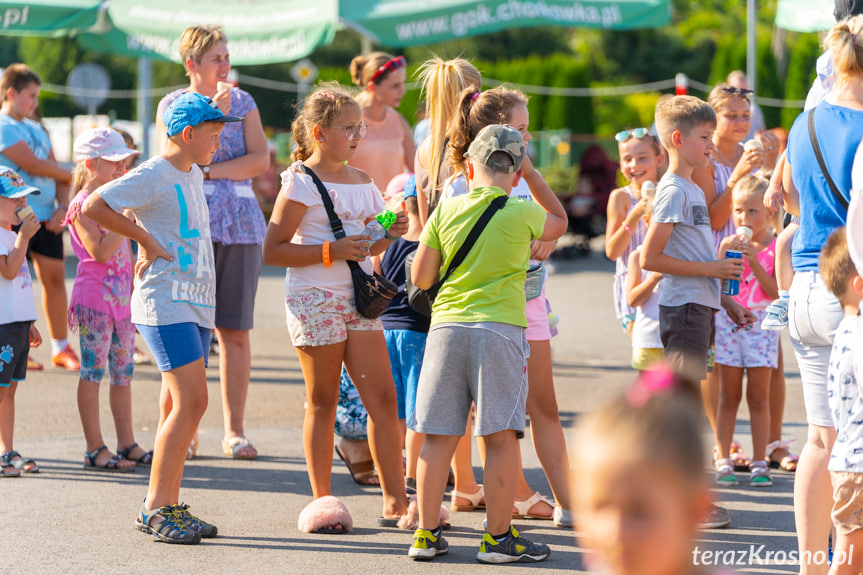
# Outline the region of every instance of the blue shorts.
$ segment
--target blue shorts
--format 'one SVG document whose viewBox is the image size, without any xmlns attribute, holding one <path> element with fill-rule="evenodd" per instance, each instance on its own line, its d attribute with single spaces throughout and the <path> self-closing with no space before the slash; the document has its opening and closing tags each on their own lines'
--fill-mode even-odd
<svg viewBox="0 0 863 575">
<path fill-rule="evenodd" d="M 158 326 L 135 325 L 148 346 L 157 364 L 159 370 L 163 372 L 172 370 L 194 362 L 202 358 L 206 367 L 208 363 L 211 330 L 191 322 Z"/>
<path fill-rule="evenodd" d="M 410 330 L 383 330 L 389 354 L 392 373 L 397 392 L 398 409 L 399 419 L 410 419 L 415 409 L 417 388 L 428 334 Z"/>
</svg>

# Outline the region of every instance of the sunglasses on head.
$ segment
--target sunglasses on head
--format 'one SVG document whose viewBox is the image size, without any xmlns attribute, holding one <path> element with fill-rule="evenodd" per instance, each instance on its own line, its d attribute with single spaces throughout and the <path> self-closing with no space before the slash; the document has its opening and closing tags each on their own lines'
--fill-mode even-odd
<svg viewBox="0 0 863 575">
<path fill-rule="evenodd" d="M 647 128 L 636 128 L 631 130 L 624 130 L 619 132 L 615 135 L 615 139 L 618 143 L 622 143 L 632 138 L 641 139 L 651 134 Z"/>
<path fill-rule="evenodd" d="M 745 98 L 747 98 L 755 92 L 749 89 L 743 89 L 730 86 L 722 87 L 722 91 L 726 93 L 739 96 Z"/>
<path fill-rule="evenodd" d="M 405 56 L 399 56 L 389 60 L 379 68 L 373 75 L 369 81 L 375 83 L 384 74 L 394 71 L 399 68 L 407 66 Z"/>
</svg>

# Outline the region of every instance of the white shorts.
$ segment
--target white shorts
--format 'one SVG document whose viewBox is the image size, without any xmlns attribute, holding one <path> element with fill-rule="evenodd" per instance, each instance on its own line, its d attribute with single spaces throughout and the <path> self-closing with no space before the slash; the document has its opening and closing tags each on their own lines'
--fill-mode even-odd
<svg viewBox="0 0 863 575">
<path fill-rule="evenodd" d="M 742 330 L 732 333 L 733 329 L 736 325 L 730 318 L 724 309 L 717 314 L 716 322 L 715 355 L 715 363 L 731 367 L 746 368 L 765 367 L 776 368 L 778 364 L 778 359 L 780 332 L 762 330 L 760 325 L 767 312 L 763 310 L 752 310 L 757 319 L 750 331 Z"/>
</svg>

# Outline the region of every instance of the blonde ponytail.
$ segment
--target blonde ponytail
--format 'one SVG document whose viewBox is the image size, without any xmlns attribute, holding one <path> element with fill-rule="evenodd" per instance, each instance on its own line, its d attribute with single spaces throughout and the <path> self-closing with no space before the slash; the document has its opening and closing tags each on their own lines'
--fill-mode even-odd
<svg viewBox="0 0 863 575">
<path fill-rule="evenodd" d="M 824 47 L 831 51 L 833 64 L 837 73 L 842 76 L 858 76 L 863 75 L 863 16 L 857 15 L 835 25 L 828 34 L 824 43 Z"/>
</svg>

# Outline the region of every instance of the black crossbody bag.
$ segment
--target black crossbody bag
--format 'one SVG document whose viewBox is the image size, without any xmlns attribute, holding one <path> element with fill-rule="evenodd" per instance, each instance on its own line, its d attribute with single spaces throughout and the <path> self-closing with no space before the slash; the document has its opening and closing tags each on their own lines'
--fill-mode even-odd
<svg viewBox="0 0 863 575">
<path fill-rule="evenodd" d="M 459 265 L 463 262 L 484 229 L 496 212 L 505 206 L 508 196 L 502 195 L 495 198 L 482 214 L 469 233 L 464 242 L 451 261 L 446 272 L 442 278 L 427 290 L 422 290 L 413 284 L 411 278 L 411 267 L 416 252 L 409 254 L 405 261 L 406 285 L 406 292 L 409 305 L 417 312 L 426 316 L 431 317 L 433 303 L 441 287 Z"/>
<path fill-rule="evenodd" d="M 346 262 L 350 269 L 354 290 L 356 307 L 358 312 L 365 317 L 372 319 L 378 318 L 387 308 L 399 289 L 395 284 L 375 272 L 371 275 L 367 274 L 356 261 L 348 260 Z M 346 237 L 342 222 L 335 212 L 332 200 L 324 185 L 314 171 L 301 163 L 297 170 L 312 177 L 324 204 L 336 240 Z"/>
</svg>

